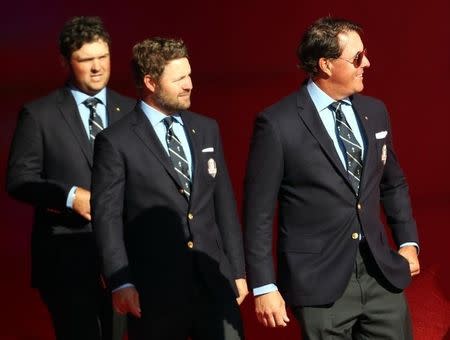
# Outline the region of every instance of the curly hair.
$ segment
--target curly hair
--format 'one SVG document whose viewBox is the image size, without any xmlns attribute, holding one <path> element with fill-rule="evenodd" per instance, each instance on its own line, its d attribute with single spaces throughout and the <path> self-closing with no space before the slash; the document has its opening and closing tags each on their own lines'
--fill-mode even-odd
<svg viewBox="0 0 450 340">
<path fill-rule="evenodd" d="M 73 52 L 79 49 L 86 43 L 90 43 L 100 39 L 107 43 L 109 47 L 111 43 L 110 37 L 103 25 L 102 20 L 98 17 L 91 17 L 81 16 L 79 17 L 75 17 L 65 23 L 59 37 L 59 47 L 61 55 L 67 60 L 70 59 Z"/>
<path fill-rule="evenodd" d="M 154 80 L 158 80 L 163 72 L 166 64 L 171 60 L 188 57 L 187 47 L 181 39 L 173 39 L 157 37 L 153 37 L 155 38 L 147 39 L 133 46 L 133 55 L 131 63 L 136 85 L 139 89 L 143 87 L 143 79 L 145 75 L 151 76 Z"/>
<path fill-rule="evenodd" d="M 356 23 L 343 19 L 337 19 L 330 17 L 323 17 L 314 22 L 305 32 L 297 50 L 297 56 L 299 60 L 299 64 L 302 69 L 306 71 L 309 75 L 314 76 L 318 74 L 318 62 L 320 58 L 338 58 L 342 52 L 342 47 L 340 46 L 338 34 L 342 33 L 354 31 L 361 35 L 362 31 L 362 27 Z"/>
</svg>

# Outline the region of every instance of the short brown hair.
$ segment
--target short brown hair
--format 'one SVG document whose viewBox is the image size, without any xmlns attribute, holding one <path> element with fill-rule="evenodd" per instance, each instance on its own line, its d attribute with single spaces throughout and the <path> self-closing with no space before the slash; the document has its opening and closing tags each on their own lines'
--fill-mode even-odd
<svg viewBox="0 0 450 340">
<path fill-rule="evenodd" d="M 305 32 L 297 50 L 297 54 L 301 68 L 313 77 L 318 74 L 318 62 L 320 58 L 337 58 L 342 54 L 342 49 L 339 43 L 339 39 L 338 35 L 342 33 L 354 31 L 361 35 L 362 31 L 361 26 L 353 22 L 343 19 L 337 19 L 330 17 L 323 17 L 314 22 Z"/>
<path fill-rule="evenodd" d="M 136 85 L 140 89 L 143 85 L 143 79 L 145 75 L 149 75 L 157 81 L 162 74 L 167 63 L 172 60 L 188 57 L 187 47 L 181 39 L 172 39 L 157 37 L 148 39 L 136 44 L 133 48 L 133 55 L 131 63 Z"/>
<path fill-rule="evenodd" d="M 73 52 L 81 48 L 86 43 L 90 43 L 100 39 L 107 43 L 109 47 L 111 43 L 110 37 L 103 25 L 102 20 L 98 17 L 92 17 L 80 16 L 78 17 L 74 17 L 65 23 L 59 37 L 59 47 L 61 55 L 67 60 L 70 60 Z"/>
</svg>

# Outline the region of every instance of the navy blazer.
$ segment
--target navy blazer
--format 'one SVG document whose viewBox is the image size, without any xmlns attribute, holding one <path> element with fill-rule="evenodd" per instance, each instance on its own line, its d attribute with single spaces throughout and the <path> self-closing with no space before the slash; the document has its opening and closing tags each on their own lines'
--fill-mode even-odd
<svg viewBox="0 0 450 340">
<path fill-rule="evenodd" d="M 58 286 L 75 287 L 90 280 L 98 280 L 98 258 L 93 237 L 91 223 L 66 207 L 67 195 L 74 185 L 90 190 L 93 155 L 93 150 L 77 108 L 75 100 L 68 87 L 62 87 L 46 96 L 25 105 L 20 112 L 10 151 L 7 176 L 7 190 L 11 196 L 21 201 L 32 204 L 35 208 L 32 237 L 32 283 L 33 287 Z M 135 100 L 122 96 L 107 88 L 107 113 L 109 122 L 113 123 L 134 108 Z"/>
<path fill-rule="evenodd" d="M 355 197 L 345 169 L 309 95 L 305 85 L 300 90 L 288 96 L 262 112 L 256 119 L 251 145 L 245 182 L 245 201 L 244 206 L 247 266 L 250 285 L 254 288 L 275 282 L 290 305 L 321 305 L 335 302 L 343 293 L 352 273 L 359 240 L 355 235 L 363 232 L 372 253 L 385 278 L 395 287 L 402 289 L 411 281 L 408 262 L 389 246 L 384 226 L 380 218 L 380 201 L 383 206 L 388 222 L 397 245 L 407 242 L 418 242 L 416 225 L 412 215 L 407 183 L 398 163 L 392 144 L 391 131 L 387 110 L 382 102 L 376 99 L 356 94 L 351 97 L 353 108 L 360 122 L 361 131 L 366 141 L 366 148 L 359 196 Z M 275 274 L 272 256 L 272 223 L 277 202 L 279 207 L 278 234 L 278 275 Z"/>
<path fill-rule="evenodd" d="M 201 277 L 211 293 L 217 296 L 234 296 L 236 289 L 234 279 L 245 277 L 242 234 L 238 220 L 232 187 L 225 162 L 218 126 L 214 120 L 188 111 L 180 113 L 191 149 L 193 169 L 191 195 L 189 200 L 184 196 L 181 184 L 168 155 L 143 111 L 137 107 L 132 113 L 110 128 L 97 136 L 95 144 L 92 194 L 93 224 L 103 261 L 105 275 L 112 289 L 126 283 L 133 283 L 138 289 L 141 299 L 149 298 L 153 307 L 174 306 L 178 300 L 191 295 L 184 292 L 190 287 L 193 277 Z"/>
</svg>

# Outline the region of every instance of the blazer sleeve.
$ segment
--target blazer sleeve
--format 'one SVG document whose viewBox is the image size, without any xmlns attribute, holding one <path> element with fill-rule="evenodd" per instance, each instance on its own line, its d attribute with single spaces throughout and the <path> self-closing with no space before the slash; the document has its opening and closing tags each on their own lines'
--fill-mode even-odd
<svg viewBox="0 0 450 340">
<path fill-rule="evenodd" d="M 273 220 L 283 173 L 283 150 L 281 141 L 275 124 L 263 115 L 259 115 L 255 122 L 253 134 L 251 142 L 245 179 L 244 208 L 244 222 L 247 269 L 250 285 L 253 288 L 276 282 L 273 260 L 272 240 L 273 236 Z"/>
<path fill-rule="evenodd" d="M 58 209 L 62 210 L 66 208 L 67 197 L 72 185 L 53 179 L 49 179 L 45 177 L 44 161 L 45 155 L 43 132 L 35 116 L 27 108 L 23 108 L 19 114 L 17 126 L 15 131 L 10 150 L 7 173 L 6 187 L 9 194 L 18 200 L 30 203 L 35 206 Z"/>
<path fill-rule="evenodd" d="M 126 283 L 132 283 L 128 266 L 128 260 L 123 235 L 124 228 L 123 221 L 125 177 L 125 167 L 123 159 L 118 151 L 104 134 L 100 133 L 96 137 L 94 153 L 94 163 L 92 177 L 91 200 L 92 223 L 103 266 L 103 271 L 111 289 L 114 289 Z"/>
<path fill-rule="evenodd" d="M 215 127 L 217 139 L 216 143 L 217 147 L 217 166 L 218 170 L 216 180 L 214 195 L 214 204 L 216 220 L 223 241 L 224 251 L 231 265 L 233 271 L 233 275 L 235 279 L 246 277 L 245 270 L 244 249 L 243 244 L 242 232 L 238 217 L 235 198 L 233 192 L 233 188 L 229 176 L 225 160 L 219 129 L 216 122 Z"/>
<path fill-rule="evenodd" d="M 387 220 L 388 224 L 392 230 L 393 236 L 397 246 L 407 242 L 414 242 L 419 243 L 417 228 L 416 223 L 413 217 L 409 193 L 408 185 L 406 181 L 405 176 L 400 166 L 395 152 L 393 146 L 391 129 L 390 125 L 389 116 L 385 108 L 386 119 L 388 128 L 388 132 L 386 144 L 387 157 L 380 185 L 380 194 L 381 200 Z"/>
</svg>

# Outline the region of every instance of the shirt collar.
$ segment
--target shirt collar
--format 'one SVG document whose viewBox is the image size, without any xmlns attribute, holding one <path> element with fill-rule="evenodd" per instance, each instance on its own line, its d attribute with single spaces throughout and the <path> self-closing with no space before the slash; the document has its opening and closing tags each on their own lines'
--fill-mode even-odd
<svg viewBox="0 0 450 340">
<path fill-rule="evenodd" d="M 324 109 L 328 109 L 329 105 L 336 101 L 335 100 L 329 96 L 322 90 L 310 79 L 309 80 L 307 86 L 307 90 L 318 112 L 320 112 L 324 110 Z M 351 106 L 351 102 L 349 98 L 350 97 L 347 97 L 341 100 L 341 101 L 346 104 Z"/>
<path fill-rule="evenodd" d="M 81 91 L 77 88 L 72 85 L 69 85 L 69 89 L 71 92 L 76 102 L 77 106 L 81 105 L 85 100 L 89 98 L 94 97 L 100 100 L 103 105 L 106 105 L 106 87 L 104 88 L 94 96 L 89 95 Z"/>
<path fill-rule="evenodd" d="M 149 120 L 152 126 L 154 127 L 159 124 L 162 123 L 163 119 L 167 117 L 167 115 L 158 110 L 152 106 L 148 105 L 148 104 L 141 100 L 139 103 L 140 107 Z M 183 122 L 178 112 L 172 115 L 172 116 L 176 121 L 182 125 L 183 125 Z"/>
</svg>

